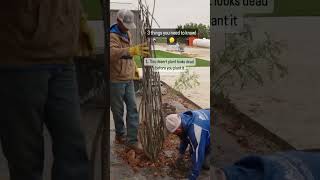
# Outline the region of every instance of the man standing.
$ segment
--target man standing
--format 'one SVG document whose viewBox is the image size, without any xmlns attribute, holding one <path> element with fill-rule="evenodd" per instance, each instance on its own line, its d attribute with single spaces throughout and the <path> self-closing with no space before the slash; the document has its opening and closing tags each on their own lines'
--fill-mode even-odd
<svg viewBox="0 0 320 180">
<path fill-rule="evenodd" d="M 0 136 L 3 152 L 8 162 L 11 180 L 43 180 L 42 176 L 44 164 L 44 149 L 43 126 L 46 125 L 51 136 L 52 142 L 52 149 L 54 160 L 51 175 L 51 180 L 89 180 L 89 174 L 88 161 L 84 137 L 80 127 L 80 107 L 73 58 L 78 52 L 80 37 L 89 37 L 81 33 L 82 25 L 80 0 L 37 0 L 27 1 L 11 0 L 2 2 L 0 9 L 0 52 L 1 56 L 0 65 Z M 89 39 L 82 42 L 90 42 Z"/>
<path fill-rule="evenodd" d="M 177 165 L 179 165 L 182 161 L 183 163 L 182 159 L 188 146 L 190 145 L 190 153 L 192 157 L 192 169 L 188 179 L 192 180 L 196 179 L 199 175 L 201 169 L 209 169 L 210 167 L 209 163 L 210 157 L 210 110 L 205 110 L 187 111 L 183 113 L 177 114 L 171 114 L 166 117 L 166 126 L 168 131 L 180 137 L 181 141 L 179 151 L 179 156 L 177 160 Z"/>
<path fill-rule="evenodd" d="M 137 27 L 134 23 L 134 14 L 129 10 L 122 9 L 117 14 L 117 23 L 111 26 L 110 31 L 110 103 L 116 131 L 116 136 L 115 138 L 117 143 L 127 143 L 128 147 L 135 150 L 138 154 L 142 152 L 142 147 L 137 138 L 139 119 L 139 115 L 137 109 L 133 80 L 136 80 L 136 66 L 133 58 L 135 55 L 147 57 L 149 53 L 148 48 L 145 44 L 131 46 L 131 35 L 128 29 L 133 29 Z M 126 104 L 127 114 L 126 119 L 127 133 L 125 136 L 125 130 L 123 117 L 124 113 L 124 103 Z"/>
</svg>

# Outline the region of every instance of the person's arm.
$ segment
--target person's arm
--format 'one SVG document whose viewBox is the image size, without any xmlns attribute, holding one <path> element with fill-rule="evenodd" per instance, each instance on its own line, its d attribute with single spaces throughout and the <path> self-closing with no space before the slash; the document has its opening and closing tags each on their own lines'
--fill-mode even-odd
<svg viewBox="0 0 320 180">
<path fill-rule="evenodd" d="M 111 56 L 110 60 L 113 61 L 115 61 L 121 59 L 123 57 L 129 57 L 130 55 L 129 51 L 129 47 L 123 48 L 122 48 L 118 38 L 114 36 L 111 35 L 110 38 L 110 58 Z"/>
<path fill-rule="evenodd" d="M 177 167 L 181 167 L 183 163 L 183 158 L 186 150 L 189 144 L 187 139 L 186 138 L 182 138 L 184 139 L 181 139 L 179 149 L 179 154 L 175 164 Z"/>
<path fill-rule="evenodd" d="M 119 41 L 119 38 L 116 37 L 112 35 L 111 37 L 110 35 L 110 49 L 111 61 L 122 59 L 131 60 L 133 60 L 133 56 L 137 55 L 140 56 L 146 57 L 149 56 L 149 48 L 148 48 L 146 43 L 136 45 L 124 48 L 123 49 Z"/>
<path fill-rule="evenodd" d="M 87 15 L 84 10 L 81 3 L 80 4 L 80 19 L 79 40 L 79 45 L 78 56 L 91 56 L 95 54 L 96 48 L 95 35 L 93 30 L 89 27 L 88 22 Z"/>
<path fill-rule="evenodd" d="M 192 161 L 192 168 L 191 172 L 189 176 L 189 180 L 196 180 L 200 173 L 201 168 L 205 158 L 206 140 L 205 134 L 207 133 L 202 132 L 202 128 L 198 126 L 194 126 L 194 136 L 192 139 L 193 148 Z"/>
<path fill-rule="evenodd" d="M 179 154 L 181 155 L 185 154 L 185 152 L 187 148 L 189 143 L 187 138 L 183 138 L 182 140 L 181 138 L 179 149 Z"/>
</svg>

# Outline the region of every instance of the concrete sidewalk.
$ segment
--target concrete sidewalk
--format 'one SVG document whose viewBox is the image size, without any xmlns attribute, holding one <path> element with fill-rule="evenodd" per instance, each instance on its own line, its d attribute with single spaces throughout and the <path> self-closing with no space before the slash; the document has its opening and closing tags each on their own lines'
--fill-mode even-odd
<svg viewBox="0 0 320 180">
<path fill-rule="evenodd" d="M 182 92 L 187 98 L 194 102 L 198 105 L 203 108 L 209 108 L 210 106 L 210 67 L 189 67 L 190 73 L 190 74 L 195 73 L 199 75 L 199 77 L 198 82 L 199 80 L 200 85 L 194 88 L 186 90 Z M 184 48 L 185 52 L 193 56 L 192 57 L 198 58 L 210 61 L 210 49 L 208 48 L 188 47 L 188 46 Z M 169 86 L 174 87 L 175 82 L 177 79 L 179 75 L 179 73 L 172 74 L 172 73 L 161 72 L 160 75 L 161 80 L 168 84 Z M 156 44 L 155 49 L 177 54 L 180 54 L 180 52 L 174 51 L 167 51 L 167 44 Z M 139 68 L 140 75 L 142 75 L 142 70 L 143 69 Z"/>
<path fill-rule="evenodd" d="M 190 70 L 190 74 L 195 73 L 199 75 L 199 79 L 198 80 L 200 84 L 199 86 L 183 91 L 182 94 L 192 101 L 198 105 L 203 108 L 209 108 L 210 106 L 210 67 L 190 67 L 189 70 Z M 169 86 L 174 87 L 175 82 L 177 79 L 179 75 L 179 73 L 174 73 L 176 74 L 171 73 L 161 72 L 160 75 L 160 79 L 169 85 Z M 143 69 L 139 68 L 139 74 L 142 75 L 142 70 Z"/>
<path fill-rule="evenodd" d="M 190 74 L 195 73 L 199 75 L 199 79 L 198 80 L 200 84 L 199 86 L 183 91 L 182 92 L 186 97 L 198 105 L 203 108 L 209 108 L 210 106 L 210 67 L 190 67 L 189 70 L 190 70 Z M 180 74 L 175 75 L 171 75 L 164 72 L 165 73 L 160 73 L 161 80 L 167 83 L 169 86 L 174 87 L 175 82 Z"/>
</svg>

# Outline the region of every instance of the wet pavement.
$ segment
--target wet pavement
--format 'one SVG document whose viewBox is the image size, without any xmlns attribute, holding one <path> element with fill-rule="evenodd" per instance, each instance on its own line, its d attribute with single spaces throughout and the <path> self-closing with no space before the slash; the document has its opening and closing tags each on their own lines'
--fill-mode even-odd
<svg viewBox="0 0 320 180">
<path fill-rule="evenodd" d="M 259 37 L 265 31 L 271 33 L 272 37 L 277 40 L 282 40 L 286 42 L 288 46 L 281 58 L 282 63 L 288 66 L 289 73 L 285 78 L 281 79 L 275 76 L 274 81 L 266 80 L 263 87 L 257 86 L 255 82 L 249 82 L 248 86 L 241 90 L 237 87 L 232 88 L 230 93 L 232 103 L 241 111 L 293 146 L 298 149 L 320 149 L 320 143 L 319 138 L 320 114 L 318 108 L 320 105 L 320 83 L 319 79 L 320 75 L 319 71 L 320 63 L 319 59 L 320 53 L 319 48 L 320 36 L 318 36 L 320 29 L 320 17 L 269 17 L 267 18 L 253 18 L 249 21 L 252 27 L 254 37 Z M 265 73 L 264 78 L 268 77 Z"/>
</svg>

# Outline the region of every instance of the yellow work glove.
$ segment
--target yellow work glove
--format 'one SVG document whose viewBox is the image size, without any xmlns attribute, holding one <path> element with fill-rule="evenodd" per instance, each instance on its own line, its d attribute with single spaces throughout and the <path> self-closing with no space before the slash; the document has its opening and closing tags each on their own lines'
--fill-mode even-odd
<svg viewBox="0 0 320 180">
<path fill-rule="evenodd" d="M 142 43 L 144 44 L 140 44 L 138 45 L 132 46 L 129 48 L 129 52 L 131 56 L 135 56 L 136 55 L 146 57 L 150 56 L 149 55 L 149 49 L 147 45 L 147 43 Z"/>
<path fill-rule="evenodd" d="M 83 14 L 81 17 L 80 22 L 79 42 L 79 56 L 91 56 L 95 54 L 96 45 L 95 42 L 95 36 L 93 31 L 88 25 L 88 23 L 86 15 Z"/>
</svg>

